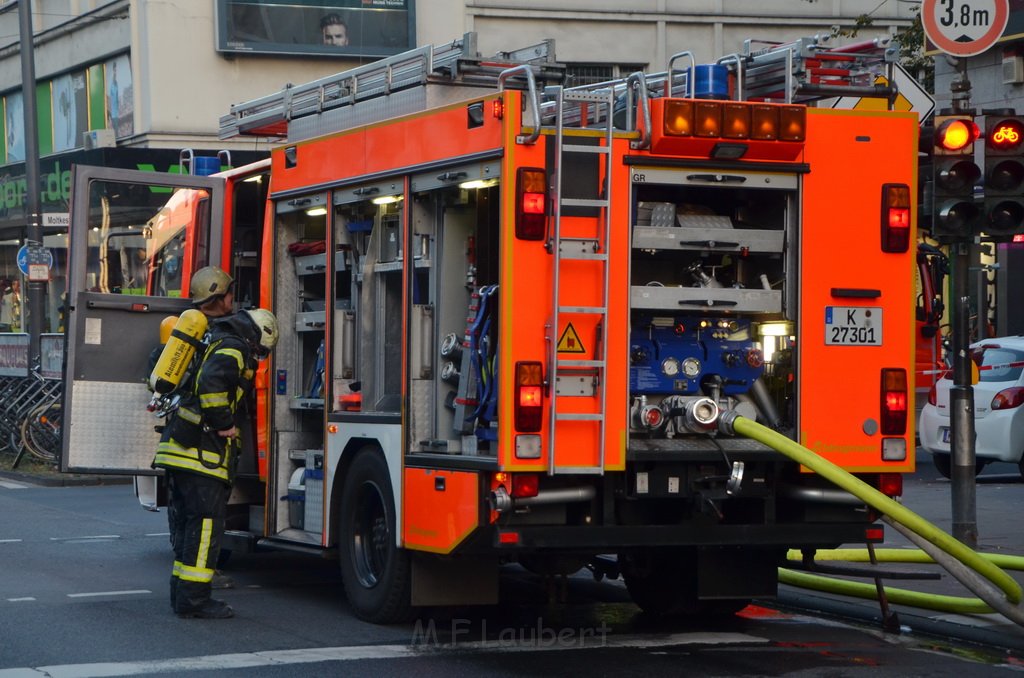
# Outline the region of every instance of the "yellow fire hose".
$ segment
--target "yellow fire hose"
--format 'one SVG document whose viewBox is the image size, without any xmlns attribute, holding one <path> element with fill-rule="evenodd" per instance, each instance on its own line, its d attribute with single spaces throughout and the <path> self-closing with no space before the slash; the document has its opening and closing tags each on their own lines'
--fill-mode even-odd
<svg viewBox="0 0 1024 678">
<path fill-rule="evenodd" d="M 997 612 L 1024 627 L 1024 608 L 1020 605 L 1024 594 L 1020 585 L 999 566 L 1024 571 L 1024 558 L 977 553 L 936 526 L 824 458 L 777 432 L 733 412 L 726 412 L 720 420 L 720 428 L 761 442 L 808 468 L 859 499 L 882 514 L 882 520 L 904 535 L 921 550 L 881 549 L 875 551 L 879 559 L 891 562 L 936 562 L 979 598 L 977 599 L 943 596 L 886 588 L 885 593 L 891 602 L 929 609 L 970 614 Z M 875 585 L 835 579 L 779 568 L 780 582 L 806 588 L 865 598 L 877 598 Z M 831 553 L 834 559 L 852 555 L 851 550 L 838 550 Z M 868 557 L 858 551 L 857 559 Z"/>
</svg>

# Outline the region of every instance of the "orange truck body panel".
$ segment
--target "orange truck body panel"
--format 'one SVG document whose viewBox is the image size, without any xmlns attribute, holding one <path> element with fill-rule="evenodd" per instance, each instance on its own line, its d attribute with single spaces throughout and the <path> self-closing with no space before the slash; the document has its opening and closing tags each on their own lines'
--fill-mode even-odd
<svg viewBox="0 0 1024 678">
<path fill-rule="evenodd" d="M 480 478 L 478 473 L 416 468 L 405 468 L 403 474 L 403 540 L 407 548 L 442 554 L 450 553 L 478 527 L 480 511 Z"/>
<path fill-rule="evenodd" d="M 909 265 L 893 268 L 891 261 L 907 261 L 908 254 L 881 252 L 881 197 L 878 171 L 862 171 L 885 167 L 886 183 L 904 183 L 911 186 L 910 196 L 916 196 L 917 115 L 886 112 L 875 114 L 825 109 L 808 109 L 805 156 L 812 170 L 805 176 L 800 266 L 802 331 L 797 339 L 801 366 L 800 391 L 799 442 L 847 470 L 908 472 L 914 469 L 914 454 L 901 461 L 881 462 L 881 434 L 876 430 L 880 413 L 849 405 L 878 402 L 882 367 L 904 368 L 914 365 L 914 268 Z M 830 346 L 825 343 L 825 308 L 861 307 L 882 308 L 883 342 L 881 346 Z M 877 297 L 842 296 L 841 289 L 877 291 Z M 913 450 L 913 422 L 908 420 L 907 450 Z M 863 196 L 856 201 L 844 200 L 837 210 L 838 196 Z M 912 401 L 907 406 L 908 414 L 914 411 Z M 916 234 L 911 232 L 910 243 L 916 242 Z M 908 388 L 914 377 L 907 373 Z"/>
</svg>

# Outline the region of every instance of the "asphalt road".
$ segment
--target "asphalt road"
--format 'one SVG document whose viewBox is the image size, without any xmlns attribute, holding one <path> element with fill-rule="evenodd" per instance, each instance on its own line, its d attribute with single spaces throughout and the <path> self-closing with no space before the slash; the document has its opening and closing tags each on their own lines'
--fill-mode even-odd
<svg viewBox="0 0 1024 678">
<path fill-rule="evenodd" d="M 734 619 L 699 626 L 649 620 L 630 602 L 620 582 L 596 581 L 582 574 L 569 580 L 564 602 L 551 603 L 544 583 L 514 566 L 505 570 L 501 606 L 426 612 L 415 624 L 383 627 L 361 623 L 348 613 L 335 562 L 287 554 L 262 554 L 233 558 L 229 567 L 237 587 L 219 594 L 236 608 L 237 617 L 227 621 L 180 620 L 170 612 L 166 591 L 171 559 L 164 514 L 141 511 L 128 486 L 38 487 L 0 480 L 0 678 L 39 676 L 177 675 L 266 676 L 364 674 L 436 676 L 589 675 L 860 675 L 868 666 L 875 676 L 950 676 L 999 674 L 1020 666 L 1017 653 L 916 634 L 885 635 L 876 628 L 752 605 Z M 1024 487 L 1007 477 L 1007 502 Z M 924 472 L 910 483 L 937 483 Z"/>
</svg>

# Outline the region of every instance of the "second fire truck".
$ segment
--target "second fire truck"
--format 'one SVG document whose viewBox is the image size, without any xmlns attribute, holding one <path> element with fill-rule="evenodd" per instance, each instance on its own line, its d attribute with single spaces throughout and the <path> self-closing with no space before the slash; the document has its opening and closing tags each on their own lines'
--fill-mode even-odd
<svg viewBox="0 0 1024 678">
<path fill-rule="evenodd" d="M 495 602 L 501 565 L 514 561 L 539 574 L 621 573 L 634 600 L 649 613 L 722 613 L 776 593 L 776 570 L 789 548 L 812 550 L 880 539 L 881 531 L 862 503 L 759 443 L 730 434 L 721 417 L 739 414 L 774 428 L 894 496 L 913 465 L 909 377 L 913 363 L 917 117 L 910 112 L 833 110 L 818 103 L 838 93 L 893 98 L 896 91 L 873 83 L 892 66 L 893 51 L 875 43 L 836 47 L 807 39 L 698 65 L 687 51 L 674 56 L 665 73 L 580 88 L 569 88 L 548 44 L 482 59 L 471 34 L 444 47 L 421 49 L 233 107 L 222 121 L 222 135 L 281 136 L 269 162 L 217 176 L 173 178 L 78 167 L 74 193 L 65 470 L 147 474 L 156 442 L 144 379 L 159 320 L 185 306 L 173 296 L 129 297 L 88 289 L 98 243 L 88 235 L 93 226 L 145 227 L 160 209 L 156 187 L 193 192 L 207 207 L 182 228 L 191 269 L 217 262 L 242 282 L 240 301 L 273 309 L 283 328 L 277 351 L 258 379 L 255 427 L 247 433 L 229 516 L 229 535 L 250 546 L 337 555 L 348 600 L 358 617 L 380 623 L 402 620 L 417 606 Z"/>
</svg>

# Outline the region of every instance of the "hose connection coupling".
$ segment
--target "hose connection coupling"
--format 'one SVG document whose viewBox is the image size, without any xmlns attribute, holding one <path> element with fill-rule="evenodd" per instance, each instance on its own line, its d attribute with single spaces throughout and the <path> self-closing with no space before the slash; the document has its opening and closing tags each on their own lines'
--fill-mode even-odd
<svg viewBox="0 0 1024 678">
<path fill-rule="evenodd" d="M 684 419 L 686 427 L 692 431 L 699 433 L 706 433 L 714 429 L 720 414 L 719 408 L 716 402 L 710 398 L 703 397 L 684 403 Z"/>
<path fill-rule="evenodd" d="M 730 436 L 735 435 L 734 423 L 737 418 L 741 416 L 740 414 L 733 410 L 728 410 L 721 413 L 721 415 L 718 419 L 718 429 L 721 434 Z"/>
<path fill-rule="evenodd" d="M 509 494 L 504 487 L 499 487 L 490 494 L 490 502 L 493 510 L 499 513 L 503 513 L 510 510 L 514 507 L 514 503 L 513 499 Z"/>
</svg>

